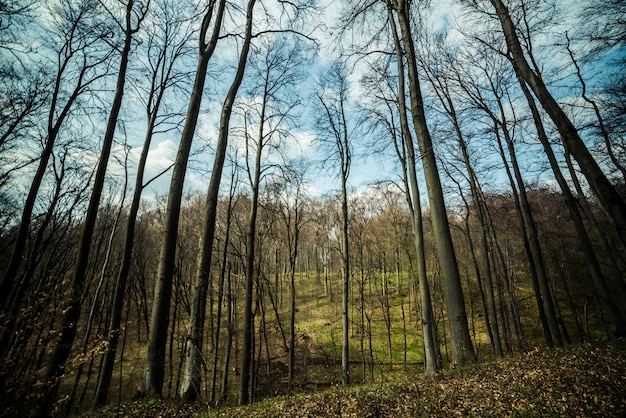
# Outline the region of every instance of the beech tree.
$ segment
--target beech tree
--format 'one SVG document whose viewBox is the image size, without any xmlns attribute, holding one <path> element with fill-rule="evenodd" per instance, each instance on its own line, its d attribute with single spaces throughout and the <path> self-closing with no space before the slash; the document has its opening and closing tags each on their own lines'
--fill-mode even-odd
<svg viewBox="0 0 626 418">
<path fill-rule="evenodd" d="M 109 34 L 109 28 L 102 22 L 97 20 L 99 7 L 95 0 L 85 0 L 80 2 L 64 2 L 51 8 L 50 13 L 52 20 L 51 36 L 57 40 L 56 50 L 57 64 L 54 81 L 47 106 L 47 123 L 43 149 L 23 207 L 19 226 L 9 262 L 0 284 L 0 305 L 5 307 L 9 297 L 17 282 L 17 275 L 24 253 L 32 219 L 33 210 L 51 158 L 59 133 L 71 112 L 75 109 L 78 99 L 108 74 L 102 64 L 108 61 L 114 52 L 113 48 L 102 47 L 103 41 Z"/>
<path fill-rule="evenodd" d="M 426 119 L 418 71 L 415 46 L 413 40 L 414 32 L 411 26 L 411 2 L 404 0 L 394 2 L 387 2 L 387 7 L 391 9 L 400 29 L 407 69 L 410 103 L 410 113 L 420 151 L 422 164 L 427 188 L 438 258 L 444 282 L 444 294 L 446 302 L 452 347 L 452 358 L 454 363 L 463 364 L 475 362 L 476 358 L 470 337 L 464 299 L 457 262 L 447 217 L 446 208 L 434 149 L 432 140 Z"/>
<path fill-rule="evenodd" d="M 247 2 L 245 32 L 235 77 L 228 92 L 222 109 L 216 154 L 208 192 L 203 225 L 202 246 L 198 258 L 195 289 L 194 293 L 191 318 L 190 335 L 188 339 L 186 371 L 181 391 L 185 399 L 193 400 L 198 396 L 202 358 L 201 351 L 204 329 L 206 295 L 210 270 L 218 191 L 225 158 L 231 114 L 238 90 L 242 82 L 252 39 L 253 20 L 255 0 L 251 0 Z"/>
<path fill-rule="evenodd" d="M 477 181 L 471 161 L 467 143 L 461 119 L 461 112 L 457 110 L 457 102 L 458 98 L 453 95 L 453 75 L 447 72 L 454 71 L 453 67 L 463 65 L 452 56 L 452 52 L 448 52 L 445 45 L 439 37 L 430 40 L 432 47 L 438 48 L 440 57 L 426 51 L 430 51 L 426 45 L 425 57 L 421 57 L 420 62 L 426 77 L 431 85 L 440 103 L 443 112 L 451 124 L 456 140 L 455 147 L 461 150 L 462 161 L 467 172 L 466 179 L 469 184 L 473 203 L 481 229 L 480 238 L 482 272 L 476 267 L 476 274 L 481 295 L 483 291 L 481 275 L 485 279 L 483 300 L 486 308 L 485 319 L 494 352 L 497 358 L 504 356 L 500 335 L 500 330 L 495 297 L 495 290 L 489 254 L 487 235 L 487 228 L 484 211 L 479 199 Z M 518 329 L 514 325 L 518 349 L 521 347 L 521 343 Z M 468 233 L 468 238 L 472 248 L 471 238 Z M 469 218 L 469 206 L 466 202 L 467 209 Z M 458 181 L 453 179 L 457 183 L 460 188 Z"/>
<path fill-rule="evenodd" d="M 162 105 L 166 91 L 172 88 L 181 78 L 174 66 L 184 54 L 191 33 L 183 28 L 183 24 L 189 24 L 189 18 L 174 9 L 179 7 L 167 2 L 157 2 L 155 15 L 145 30 L 148 34 L 147 61 L 146 65 L 152 70 L 145 100 L 147 127 L 138 163 L 134 189 L 125 232 L 123 255 L 115 284 L 106 350 L 100 366 L 100 372 L 94 399 L 94 406 L 104 406 L 107 402 L 120 333 L 123 306 L 126 301 L 126 288 L 131 265 L 134 243 L 135 229 L 143 190 L 151 180 L 146 181 L 144 175 L 150 146 L 157 129 L 167 122 L 167 114 L 163 118 Z"/>
<path fill-rule="evenodd" d="M 341 249 L 343 265 L 342 272 L 343 281 L 342 302 L 342 382 L 344 386 L 349 385 L 349 321 L 350 271 L 349 232 L 348 196 L 348 179 L 350 171 L 352 158 L 352 145 L 351 140 L 354 130 L 348 124 L 349 113 L 348 104 L 348 94 L 349 88 L 344 64 L 335 61 L 322 77 L 316 94 L 318 101 L 319 108 L 316 120 L 318 140 L 327 154 L 328 163 L 335 162 L 339 167 L 341 187 L 341 218 L 342 238 Z"/>
<path fill-rule="evenodd" d="M 49 384 L 44 397 L 41 411 L 46 414 L 50 412 L 60 381 L 61 376 L 64 371 L 63 366 L 69 356 L 76 333 L 78 320 L 80 316 L 83 285 L 85 281 L 92 238 L 101 197 L 104 186 L 107 167 L 120 112 L 126 79 L 126 75 L 133 37 L 139 30 L 148 10 L 150 0 L 145 3 L 128 0 L 128 3 L 122 5 L 124 11 L 121 17 L 122 21 L 117 20 L 116 12 L 110 10 L 104 6 L 106 11 L 116 22 L 123 35 L 123 46 L 121 52 L 115 93 L 104 136 L 103 143 L 95 176 L 94 183 L 80 241 L 77 261 L 71 285 L 72 292 L 69 306 L 66 310 L 63 317 L 60 334 L 60 341 L 54 351 L 46 375 Z"/>
<path fill-rule="evenodd" d="M 252 103 L 244 106 L 244 117 L 245 163 L 252 194 L 248 228 L 246 236 L 246 256 L 245 260 L 246 292 L 249 283 L 256 283 L 255 261 L 257 257 L 255 247 L 257 239 L 256 223 L 261 183 L 275 168 L 275 164 L 267 162 L 271 153 L 277 154 L 286 145 L 286 141 L 290 136 L 287 128 L 294 125 L 295 112 L 300 104 L 300 99 L 295 89 L 304 79 L 304 74 L 300 69 L 305 58 L 303 49 L 297 42 L 293 43 L 289 40 L 278 38 L 262 43 L 250 61 L 255 80 L 263 80 L 257 85 L 252 85 L 247 94 Z M 245 398 L 242 391 L 249 390 L 249 382 L 243 383 L 246 371 L 242 370 L 240 393 L 240 401 Z M 249 326 L 252 326 L 252 318 L 247 318 L 247 298 L 244 313 L 244 339 Z M 242 365 L 248 363 L 245 343 L 245 338 L 242 356 Z M 295 270 L 295 255 L 291 254 L 290 259 Z M 252 126 L 257 126 L 257 132 L 253 135 L 250 131 Z M 253 347 L 248 353 L 254 352 Z M 297 255 L 297 246 L 294 251 Z"/>
<path fill-rule="evenodd" d="M 199 33 L 198 48 L 198 59 L 193 86 L 177 154 L 173 167 L 172 176 L 169 190 L 165 224 L 157 277 L 155 283 L 154 297 L 151 317 L 147 359 L 143 378 L 137 393 L 146 396 L 162 395 L 165 370 L 165 355 L 171 296 L 174 274 L 177 237 L 185 173 L 199 114 L 209 62 L 217 46 L 221 31 L 226 4 L 226 0 L 211 0 L 204 13 Z"/>
<path fill-rule="evenodd" d="M 604 173 L 581 138 L 576 128 L 547 87 L 537 67 L 532 65 L 536 61 L 531 51 L 524 51 L 518 35 L 518 29 L 511 17 L 509 9 L 502 0 L 490 0 L 501 26 L 507 45 L 507 55 L 516 73 L 526 83 L 559 131 L 564 146 L 572 153 L 595 195 L 607 212 L 614 226 L 621 241 L 622 245 L 626 246 L 626 204 Z"/>
<path fill-rule="evenodd" d="M 417 256 L 419 288 L 420 292 L 420 300 L 422 304 L 422 328 L 425 353 L 425 369 L 426 375 L 436 374 L 442 367 L 438 334 L 431 299 L 431 293 L 428 280 L 424 250 L 423 223 L 421 200 L 416 171 L 417 157 L 407 115 L 408 108 L 406 101 L 406 87 L 403 46 L 396 25 L 392 10 L 389 3 L 387 3 L 387 10 L 389 22 L 393 37 L 398 74 L 398 107 L 400 118 L 402 144 L 396 147 L 397 152 L 403 161 L 403 174 L 409 209 L 412 213 L 412 221 L 415 247 Z"/>
</svg>

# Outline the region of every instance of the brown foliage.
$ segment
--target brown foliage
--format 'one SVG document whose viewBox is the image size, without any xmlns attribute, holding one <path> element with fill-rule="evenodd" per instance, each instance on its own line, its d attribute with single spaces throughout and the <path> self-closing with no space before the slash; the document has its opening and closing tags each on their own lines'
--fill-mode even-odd
<svg viewBox="0 0 626 418">
<path fill-rule="evenodd" d="M 417 379 L 407 382 L 358 386 L 346 389 L 340 388 L 312 394 L 267 399 L 251 406 L 213 410 L 206 415 L 200 413 L 201 406 L 192 407 L 164 401 L 140 401 L 84 416 L 102 418 L 116 416 L 155 417 L 159 416 L 178 417 L 198 416 L 207 417 L 316 417 L 323 416 L 340 417 L 489 416 L 497 417 L 574 416 L 594 416 L 613 417 L 624 416 L 626 409 L 626 341 L 608 343 L 588 344 L 566 349 L 535 351 L 500 361 L 457 369 L 431 379 Z"/>
</svg>

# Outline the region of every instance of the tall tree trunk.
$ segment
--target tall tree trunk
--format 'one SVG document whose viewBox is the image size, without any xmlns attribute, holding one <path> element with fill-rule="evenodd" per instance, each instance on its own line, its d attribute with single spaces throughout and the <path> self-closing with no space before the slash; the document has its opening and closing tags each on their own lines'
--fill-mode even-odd
<svg viewBox="0 0 626 418">
<path fill-rule="evenodd" d="M 301 215 L 299 205 L 299 189 L 294 197 L 294 201 L 293 233 L 291 222 L 292 218 L 290 212 L 287 216 L 286 224 L 288 236 L 290 267 L 290 298 L 289 347 L 289 391 L 292 391 L 295 371 L 295 346 L 296 334 L 295 330 L 296 316 L 296 297 L 295 276 L 296 264 L 298 259 L 299 245 L 299 238 L 301 226 Z M 285 210 L 290 211 L 289 205 Z"/>
<path fill-rule="evenodd" d="M 173 169 L 168 198 L 157 276 L 155 283 L 153 306 L 151 315 L 147 357 L 144 372 L 138 394 L 144 396 L 162 396 L 165 373 L 165 356 L 174 271 L 178 228 L 185 173 L 200 109 L 208 65 L 217 44 L 225 7 L 225 0 L 219 0 L 212 35 L 209 42 L 205 44 L 205 37 L 209 27 L 212 22 L 217 0 L 212 0 L 203 20 L 199 43 L 200 53 L 190 100 L 176 158 Z"/>
<path fill-rule="evenodd" d="M 135 230 L 138 212 L 144 187 L 144 175 L 147 158 L 162 100 L 168 80 L 170 76 L 174 62 L 166 63 L 163 53 L 162 58 L 152 75 L 152 84 L 148 100 L 147 113 L 148 126 L 138 164 L 133 197 L 129 211 L 125 234 L 123 251 L 121 264 L 118 273 L 114 291 L 112 308 L 107 340 L 107 346 L 100 367 L 100 371 L 94 397 L 94 407 L 103 406 L 107 403 L 119 338 L 123 307 L 125 302 L 126 288 L 131 265 L 133 251 Z M 157 79 L 161 72 L 157 70 L 164 70 L 165 74 L 160 86 L 157 86 Z"/>
<path fill-rule="evenodd" d="M 469 331 L 464 299 L 455 252 L 451 236 L 441 184 L 431 137 L 426 122 L 413 40 L 413 36 L 410 24 L 409 5 L 408 0 L 401 0 L 394 4 L 401 31 L 407 65 L 410 91 L 411 111 L 412 118 L 419 145 L 431 211 L 431 215 L 438 258 L 443 278 L 444 288 L 444 296 L 447 308 L 452 346 L 452 362 L 461 365 L 475 362 L 476 358 Z"/>
<path fill-rule="evenodd" d="M 342 165 L 341 194 L 342 238 L 342 259 L 343 263 L 342 274 L 343 281 L 342 302 L 342 382 L 344 386 L 348 386 L 350 382 L 349 359 L 349 317 L 348 317 L 350 289 L 349 234 L 349 220 L 347 196 L 347 180 L 348 170 L 344 169 Z"/>
<path fill-rule="evenodd" d="M 576 129 L 563 110 L 548 90 L 539 74 L 535 73 L 527 61 L 508 10 L 502 0 L 490 0 L 496 11 L 504 33 L 512 64 L 516 72 L 529 86 L 557 128 L 564 144 L 576 159 L 592 190 L 608 214 L 614 226 L 623 245 L 626 246 L 626 205 L 614 187 L 610 182 L 591 154 L 579 135 Z"/>
<path fill-rule="evenodd" d="M 218 287 L 217 308 L 216 319 L 215 340 L 213 346 L 214 353 L 213 364 L 211 375 L 211 389 L 209 401 L 211 405 L 215 405 L 215 399 L 217 375 L 217 369 L 222 319 L 222 307 L 224 295 L 225 277 L 227 273 L 228 263 L 228 250 L 230 243 L 230 232 L 233 208 L 233 201 L 237 183 L 237 170 L 235 165 L 232 170 L 230 190 L 226 215 L 224 242 L 222 253 L 222 257 L 220 265 L 220 273 Z"/>
<path fill-rule="evenodd" d="M 588 222 L 594 234 L 606 263 L 608 264 L 611 272 L 611 276 L 614 283 L 618 290 L 621 306 L 626 306 L 626 285 L 621 271 L 613 254 L 613 250 L 603 231 L 589 205 L 584 194 L 582 187 L 578 178 L 572 162 L 570 153 L 565 149 L 565 158 L 569 173 L 578 195 L 577 202 L 582 209 Z"/>
<path fill-rule="evenodd" d="M 524 351 L 524 338 L 519 314 L 519 310 L 513 292 L 509 275 L 501 248 L 497 238 L 491 215 L 485 201 L 485 197 L 475 172 L 472 167 L 469 167 L 469 176 L 473 179 L 474 191 L 478 200 L 478 208 L 481 212 L 488 241 L 500 275 L 500 279 L 506 298 L 506 310 L 509 317 L 510 327 L 513 334 L 513 342 L 518 352 Z"/>
<path fill-rule="evenodd" d="M 518 352 L 524 351 L 523 334 L 517 304 L 511 286 L 507 267 L 495 233 L 495 229 L 493 225 L 492 219 L 486 204 L 483 192 L 477 177 L 472 167 L 468 165 L 469 174 L 474 194 L 476 199 L 477 213 L 480 212 L 481 222 L 481 234 L 485 233 L 487 242 L 491 248 L 492 253 L 499 272 L 501 281 L 506 297 L 506 309 L 510 322 L 510 326 L 513 337 L 513 342 Z M 489 251 L 487 246 L 483 251 Z"/>
<path fill-rule="evenodd" d="M 526 219 L 524 215 L 517 187 L 509 166 L 503 146 L 498 127 L 498 123 L 494 120 L 494 132 L 496 136 L 498 148 L 500 153 L 511 188 L 517 214 L 520 225 L 521 236 L 523 241 L 524 249 L 528 259 L 531 280 L 537 303 L 540 320 L 545 338 L 547 343 L 550 347 L 559 346 L 553 339 L 553 327 L 557 325 L 553 314 L 552 319 L 552 326 L 550 326 L 544 302 L 545 296 L 542 296 L 541 287 L 535 263 L 534 254 L 532 250 L 526 230 Z M 558 326 L 556 330 L 558 333 Z"/>
<path fill-rule="evenodd" d="M 252 303 L 254 292 L 254 268 L 256 224 L 261 164 L 261 155 L 263 147 L 263 129 L 261 125 L 257 147 L 255 176 L 251 185 L 253 192 L 247 235 L 245 278 L 244 313 L 243 322 L 243 335 L 239 398 L 238 405 L 248 404 L 250 399 L 250 389 L 253 355 L 253 335 L 254 331 Z M 240 59 L 238 71 L 241 71 L 241 76 L 236 87 L 239 87 L 250 47 L 252 34 L 253 11 L 256 0 L 249 0 L 247 8 L 246 30 L 245 39 Z M 260 123 L 264 124 L 264 111 Z"/>
<path fill-rule="evenodd" d="M 191 324 L 187 341 L 185 371 L 182 385 L 180 391 L 181 398 L 186 401 L 194 401 L 200 395 L 201 374 L 203 362 L 202 350 L 207 296 L 210 273 L 218 196 L 227 147 L 230 121 L 233 105 L 244 75 L 252 34 L 251 20 L 255 1 L 250 1 L 248 5 L 245 36 L 236 73 L 223 105 L 220 121 L 219 135 L 214 163 L 206 199 L 201 249 L 198 258 L 191 315 Z"/>
<path fill-rule="evenodd" d="M 121 54 L 115 94 L 108 120 L 93 187 L 82 230 L 79 247 L 77 261 L 71 284 L 71 294 L 69 304 L 64 313 L 60 328 L 60 340 L 53 352 L 46 374 L 47 387 L 44 395 L 40 412 L 44 415 L 49 414 L 52 410 L 60 382 L 65 372 L 65 364 L 69 356 L 77 331 L 78 321 L 80 317 L 82 296 L 86 278 L 93 233 L 95 227 L 101 195 L 104 187 L 106 172 L 123 97 L 128 63 L 131 47 L 133 34 L 137 31 L 147 11 L 146 9 L 137 23 L 137 28 L 131 28 L 131 16 L 133 11 L 134 1 L 130 0 L 126 6 L 125 25 L 125 36 L 124 45 Z"/>
<path fill-rule="evenodd" d="M 490 335 L 494 351 L 497 358 L 503 357 L 502 346 L 500 336 L 494 292 L 494 287 L 487 243 L 486 230 L 482 208 L 479 202 L 476 190 L 475 178 L 471 174 L 473 171 L 468 152 L 467 145 L 463 136 L 455 107 L 446 85 L 442 87 L 447 91 L 438 94 L 453 124 L 458 143 L 461 149 L 464 163 L 468 172 L 471 195 L 476 208 L 476 215 L 480 226 L 481 252 L 483 268 L 486 282 L 485 284 L 487 301 L 488 327 L 490 327 Z M 443 84 L 441 80 L 432 80 Z M 476 274 L 480 275 L 480 271 Z"/>
<path fill-rule="evenodd" d="M 417 178 L 416 168 L 417 158 L 407 116 L 406 97 L 402 46 L 389 1 L 387 7 L 389 22 L 394 40 L 396 59 L 398 70 L 398 103 L 400 118 L 401 132 L 406 153 L 406 167 L 403 171 L 408 172 L 407 202 L 410 208 L 414 242 L 417 257 L 418 283 L 422 307 L 421 312 L 422 335 L 425 357 L 425 375 L 432 376 L 439 372 L 442 367 L 441 356 L 429 285 L 428 281 L 424 248 L 423 227 L 420 194 Z"/>
<path fill-rule="evenodd" d="M 334 97 L 327 100 L 321 92 L 316 93 L 324 113 L 324 125 L 331 131 L 332 145 L 337 154 L 340 165 L 341 195 L 341 236 L 342 276 L 343 285 L 342 290 L 342 385 L 348 386 L 350 381 L 349 370 L 349 332 L 350 266 L 349 227 L 348 198 L 347 193 L 347 183 L 350 171 L 352 157 L 349 131 L 348 131 L 346 110 L 345 106 L 347 101 L 347 87 L 345 69 L 341 64 L 335 63 L 328 74 L 327 80 L 334 85 Z"/>
<path fill-rule="evenodd" d="M 513 141 L 506 126 L 506 121 L 501 127 L 508 149 L 511 160 L 511 164 L 517 182 L 522 212 L 526 219 L 526 224 L 530 247 L 533 257 L 546 312 L 546 316 L 554 345 L 557 347 L 562 347 L 562 337 L 558 327 L 558 320 L 556 302 L 548 279 L 542 250 L 539 241 L 539 237 L 536 224 L 534 219 L 517 159 Z M 504 117 L 504 111 L 502 110 L 501 116 Z"/>
<path fill-rule="evenodd" d="M 605 277 L 601 269 L 577 207 L 576 200 L 572 193 L 566 180 L 562 174 L 553 151 L 551 147 L 538 110 L 531 94 L 522 80 L 519 80 L 533 117 L 538 136 L 546 154 L 553 172 L 562 192 L 584 254 L 586 259 L 590 275 L 601 306 L 606 317 L 609 322 L 612 334 L 616 337 L 623 337 L 626 333 L 626 323 L 623 318 L 612 299 Z"/>
</svg>

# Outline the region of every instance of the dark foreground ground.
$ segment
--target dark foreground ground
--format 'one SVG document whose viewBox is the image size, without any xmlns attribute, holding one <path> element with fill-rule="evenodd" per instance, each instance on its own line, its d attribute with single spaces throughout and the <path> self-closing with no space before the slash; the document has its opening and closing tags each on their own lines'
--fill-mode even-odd
<svg viewBox="0 0 626 418">
<path fill-rule="evenodd" d="M 303 395 L 267 399 L 247 407 L 210 410 L 204 405 L 183 405 L 173 401 L 142 400 L 83 415 L 83 417 L 258 417 L 423 417 L 483 416 L 504 417 L 621 417 L 626 416 L 626 341 L 602 342 L 555 350 L 535 351 L 502 360 L 449 371 L 432 379 L 407 376 L 406 381 L 388 384 L 355 386 L 347 389 L 339 388 Z"/>
</svg>

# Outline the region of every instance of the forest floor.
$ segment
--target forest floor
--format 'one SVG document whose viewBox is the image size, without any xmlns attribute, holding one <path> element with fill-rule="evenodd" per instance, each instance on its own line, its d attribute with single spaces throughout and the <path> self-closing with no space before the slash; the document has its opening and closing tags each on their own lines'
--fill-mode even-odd
<svg viewBox="0 0 626 418">
<path fill-rule="evenodd" d="M 423 417 L 482 416 L 542 417 L 565 416 L 590 417 L 626 417 L 626 341 L 622 341 L 589 343 L 563 349 L 537 350 L 498 361 L 484 362 L 466 367 L 448 370 L 433 378 L 407 376 L 393 383 L 357 385 L 346 388 L 338 387 L 312 393 L 268 398 L 249 406 L 209 410 L 205 405 L 182 405 L 174 401 L 142 400 L 87 413 L 82 417 L 197 417 L 201 418 L 224 417 Z"/>
</svg>

